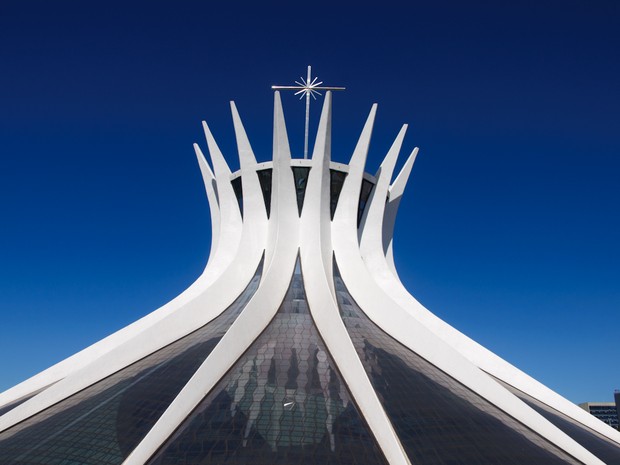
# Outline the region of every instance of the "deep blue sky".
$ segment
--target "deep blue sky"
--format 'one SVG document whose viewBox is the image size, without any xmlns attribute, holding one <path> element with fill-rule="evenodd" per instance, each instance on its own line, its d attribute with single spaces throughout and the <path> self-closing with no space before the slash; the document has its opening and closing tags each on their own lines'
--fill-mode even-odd
<svg viewBox="0 0 620 465">
<path fill-rule="evenodd" d="M 204 143 L 199 121 L 207 119 L 232 165 L 237 165 L 228 100 L 236 101 L 259 159 L 268 160 L 271 150 L 272 84 L 288 84 L 303 74 L 308 63 L 326 83 L 348 87 L 334 97 L 334 160 L 347 162 L 372 102 L 380 103 L 368 170 L 374 172 L 402 123 L 411 123 L 404 149 L 421 148 L 400 212 L 395 241 L 398 271 L 409 290 L 436 314 L 573 401 L 609 401 L 620 384 L 619 346 L 620 300 L 620 4 L 615 1 L 491 1 L 379 2 L 364 8 L 358 2 L 329 4 L 298 2 L 115 2 L 2 1 L 0 12 L 0 391 L 13 385 L 167 302 L 197 278 L 207 260 L 210 241 L 208 209 L 191 143 Z M 286 94 L 284 100 L 293 149 L 300 155 L 303 145 L 303 104 Z M 313 106 L 314 124 L 320 107 Z"/>
</svg>

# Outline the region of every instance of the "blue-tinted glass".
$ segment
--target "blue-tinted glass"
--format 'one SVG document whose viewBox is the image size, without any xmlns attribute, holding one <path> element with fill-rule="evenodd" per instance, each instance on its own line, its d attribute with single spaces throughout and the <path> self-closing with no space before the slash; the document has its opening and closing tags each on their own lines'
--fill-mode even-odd
<svg viewBox="0 0 620 465">
<path fill-rule="evenodd" d="M 358 219 L 357 224 L 359 228 L 369 197 L 373 189 L 374 184 L 367 180 L 363 178 L 362 182 L 358 207 Z"/>
<path fill-rule="evenodd" d="M 347 175 L 347 173 L 330 169 L 330 211 L 331 219 L 333 219 L 337 205 L 338 200 L 343 186 L 344 181 Z"/>
<path fill-rule="evenodd" d="M 284 465 L 305 464 L 386 464 L 373 437 L 362 419 L 316 329 L 309 312 L 300 273 L 298 267 L 285 298 L 275 317 L 256 341 L 165 444 L 149 463 L 153 465 L 234 464 L 280 464 Z"/>
<path fill-rule="evenodd" d="M 5 431 L 0 434 L 0 464 L 81 464 L 120 464 L 146 434 L 199 366 L 209 354 L 251 297 L 259 285 L 262 267 L 262 262 L 255 277 L 237 300 L 219 316 L 205 326 L 135 363 Z"/>
<path fill-rule="evenodd" d="M 301 215 L 307 184 L 310 168 L 308 167 L 292 167 L 294 178 L 296 193 L 297 200 L 298 210 L 299 215 Z"/>
<path fill-rule="evenodd" d="M 620 465 L 620 444 L 614 442 L 581 424 L 543 403 L 533 398 L 513 387 L 498 380 L 503 385 L 553 424 L 587 449 L 608 465 Z"/>
<path fill-rule="evenodd" d="M 348 292 L 337 270 L 335 280 L 337 296 L 342 318 L 375 390 L 411 462 L 417 465 L 474 464 L 480 465 L 493 464 L 502 465 L 515 464 L 574 464 L 578 462 L 521 424 L 402 345 L 370 321 L 361 310 Z"/>
<path fill-rule="evenodd" d="M 259 180 L 264 200 L 268 219 L 270 216 L 271 196 L 272 184 L 272 168 L 257 170 L 257 173 Z"/>
</svg>

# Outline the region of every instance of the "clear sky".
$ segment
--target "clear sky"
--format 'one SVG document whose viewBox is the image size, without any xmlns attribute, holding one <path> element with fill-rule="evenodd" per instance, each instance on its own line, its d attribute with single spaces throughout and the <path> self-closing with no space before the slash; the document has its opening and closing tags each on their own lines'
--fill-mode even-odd
<svg viewBox="0 0 620 465">
<path fill-rule="evenodd" d="M 372 102 L 380 104 L 368 171 L 374 172 L 402 123 L 410 123 L 402 158 L 418 145 L 420 153 L 401 207 L 395 241 L 397 267 L 406 286 L 428 308 L 470 336 L 573 401 L 609 401 L 620 384 L 619 344 L 620 302 L 620 4 L 616 1 L 449 1 L 349 3 L 182 1 L 89 2 L 2 0 L 0 12 L 0 392 L 164 304 L 196 279 L 205 265 L 210 245 L 208 207 L 191 143 L 205 145 L 199 122 L 206 118 L 233 167 L 238 166 L 228 102 L 235 99 L 259 160 L 271 157 L 272 84 L 292 84 L 310 64 L 324 83 L 348 87 L 333 97 L 333 160 L 347 162 Z M 297 156 L 303 151 L 303 104 L 290 94 L 283 96 L 291 141 Z M 311 110 L 316 126 L 319 104 Z"/>
</svg>

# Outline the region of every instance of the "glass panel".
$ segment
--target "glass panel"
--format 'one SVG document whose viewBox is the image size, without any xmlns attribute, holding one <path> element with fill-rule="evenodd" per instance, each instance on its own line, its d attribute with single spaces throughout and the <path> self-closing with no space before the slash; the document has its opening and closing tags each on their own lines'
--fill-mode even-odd
<svg viewBox="0 0 620 465">
<path fill-rule="evenodd" d="M 234 464 L 243 465 L 252 463 L 282 465 L 305 464 L 387 464 L 367 426 L 361 417 L 315 327 L 308 309 L 301 274 L 298 266 L 284 300 L 276 315 L 265 330 L 233 367 L 150 461 L 150 465 Z"/>
<path fill-rule="evenodd" d="M 257 174 L 259 179 L 264 200 L 268 218 L 270 217 L 271 196 L 272 182 L 272 168 L 267 168 L 269 169 L 257 170 Z"/>
<path fill-rule="evenodd" d="M 206 358 L 244 307 L 259 285 L 262 267 L 262 261 L 255 276 L 245 290 L 232 305 L 214 320 L 201 328 L 118 372 L 22 422 L 0 434 L 0 456 L 3 463 L 36 464 L 120 464 L 146 434 L 195 371 Z"/>
<path fill-rule="evenodd" d="M 243 202 L 242 183 L 242 179 L 240 175 L 239 177 L 232 179 L 231 182 L 232 186 L 238 202 L 241 214 L 243 217 Z"/>
<path fill-rule="evenodd" d="M 360 192 L 360 196 L 358 208 L 358 219 L 357 223 L 358 227 L 360 226 L 364 211 L 370 195 L 374 186 L 374 184 L 367 180 L 363 178 Z"/>
<path fill-rule="evenodd" d="M 309 167 L 292 167 L 294 178 L 297 200 L 299 216 L 301 214 L 306 188 L 310 169 Z"/>
<path fill-rule="evenodd" d="M 608 465 L 620 465 L 620 444 L 614 442 L 543 403 L 535 399 L 515 388 L 499 380 L 496 380 L 500 383 L 557 427 L 583 446 Z"/>
<path fill-rule="evenodd" d="M 330 214 L 332 221 L 334 216 L 337 204 L 347 173 L 330 169 Z"/>
<path fill-rule="evenodd" d="M 417 465 L 483 464 L 574 464 L 578 463 L 568 455 L 441 371 L 395 340 L 369 320 L 350 296 L 336 268 L 335 281 L 338 302 L 342 318 L 375 390 L 411 462 Z"/>
</svg>

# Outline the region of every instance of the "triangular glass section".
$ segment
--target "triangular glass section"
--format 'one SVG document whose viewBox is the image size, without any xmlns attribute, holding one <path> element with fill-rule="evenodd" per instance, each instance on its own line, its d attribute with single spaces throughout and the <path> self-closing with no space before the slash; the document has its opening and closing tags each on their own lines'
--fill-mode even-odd
<svg viewBox="0 0 620 465">
<path fill-rule="evenodd" d="M 242 182 L 242 178 L 243 177 L 239 176 L 231 180 L 231 184 L 238 202 L 239 208 L 242 216 L 243 218 L 243 197 Z"/>
<path fill-rule="evenodd" d="M 345 172 L 330 169 L 330 216 L 331 220 L 333 220 L 338 201 L 347 173 Z"/>
<path fill-rule="evenodd" d="M 0 407 L 0 416 L 4 415 L 6 413 L 16 407 L 30 398 L 34 396 L 30 395 L 29 395 L 24 398 L 10 403 L 2 407 Z"/>
<path fill-rule="evenodd" d="M 398 342 L 373 323 L 363 312 L 350 295 L 338 271 L 335 266 L 335 288 L 342 318 L 369 378 L 411 462 L 417 465 L 475 464 L 517 465 L 530 464 L 576 464 L 580 463 L 549 442 Z"/>
<path fill-rule="evenodd" d="M 0 434 L 0 463 L 15 464 L 78 464 L 83 465 L 120 464 L 143 438 L 193 374 L 206 358 L 245 306 L 259 286 L 263 266 L 262 259 L 257 272 L 245 290 L 229 308 L 205 326 L 95 384 L 16 425 Z"/>
<path fill-rule="evenodd" d="M 608 465 L 620 465 L 620 444 L 616 443 L 593 430 L 560 412 L 502 381 L 496 378 L 495 379 L 505 387 L 553 424 L 596 456 Z"/>
<path fill-rule="evenodd" d="M 293 278 L 284 300 L 274 318 L 263 332 L 148 463 L 152 465 L 229 464 L 237 465 L 258 464 L 280 465 L 301 464 L 307 465 L 342 464 L 387 464 L 372 434 L 361 416 L 315 326 L 309 311 L 298 261 Z"/>
<path fill-rule="evenodd" d="M 296 166 L 292 167 L 294 178 L 298 210 L 299 215 L 301 215 L 306 190 L 310 167 L 301 167 Z"/>
<path fill-rule="evenodd" d="M 272 186 L 272 171 L 271 167 L 266 169 L 258 170 L 256 172 L 260 183 L 261 189 L 265 204 L 268 219 L 270 216 L 271 196 Z"/>
<path fill-rule="evenodd" d="M 360 196 L 358 204 L 358 210 L 357 225 L 359 229 L 368 200 L 373 189 L 374 188 L 374 184 L 367 180 L 363 178 L 360 191 Z"/>
</svg>

